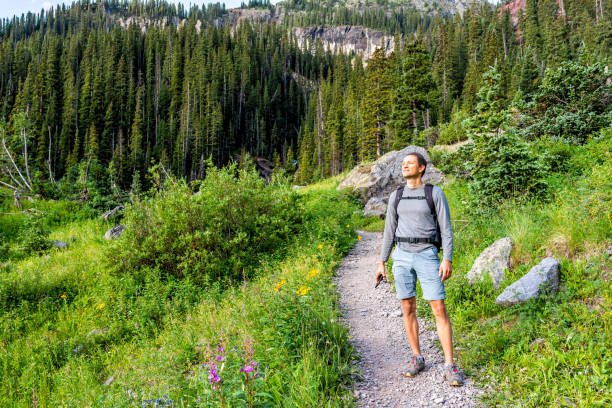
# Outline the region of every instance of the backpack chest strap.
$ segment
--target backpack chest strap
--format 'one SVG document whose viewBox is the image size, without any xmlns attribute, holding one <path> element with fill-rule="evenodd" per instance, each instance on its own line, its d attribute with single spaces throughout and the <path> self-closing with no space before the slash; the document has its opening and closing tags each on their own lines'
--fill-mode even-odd
<svg viewBox="0 0 612 408">
<path fill-rule="evenodd" d="M 405 197 L 400 197 L 399 200 L 426 200 L 426 197 L 424 196 L 409 196 Z"/>
<path fill-rule="evenodd" d="M 395 242 L 409 243 L 412 244 L 426 243 L 435 244 L 439 242 L 435 237 L 397 237 L 397 236 L 393 238 Z"/>
</svg>

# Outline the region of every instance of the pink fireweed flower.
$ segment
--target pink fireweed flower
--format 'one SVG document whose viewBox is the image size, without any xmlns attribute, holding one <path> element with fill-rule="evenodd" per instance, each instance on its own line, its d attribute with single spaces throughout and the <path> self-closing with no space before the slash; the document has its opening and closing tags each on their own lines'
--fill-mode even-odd
<svg viewBox="0 0 612 408">
<path fill-rule="evenodd" d="M 253 372 L 254 370 L 254 368 L 250 365 L 246 365 L 239 370 L 242 372 L 246 372 L 244 373 Z"/>
<path fill-rule="evenodd" d="M 211 371 L 208 377 L 209 381 L 211 384 L 220 382 L 221 380 L 216 371 L 212 370 Z"/>
<path fill-rule="evenodd" d="M 208 375 L 209 383 L 212 384 L 213 384 L 221 382 L 221 380 L 217 372 L 216 366 L 213 364 L 211 364 L 209 371 L 209 377 Z"/>
<path fill-rule="evenodd" d="M 227 354 L 225 351 L 224 347 L 220 345 L 219 347 L 218 345 L 218 353 L 220 353 L 216 356 L 216 360 L 220 362 L 223 362 Z"/>
</svg>

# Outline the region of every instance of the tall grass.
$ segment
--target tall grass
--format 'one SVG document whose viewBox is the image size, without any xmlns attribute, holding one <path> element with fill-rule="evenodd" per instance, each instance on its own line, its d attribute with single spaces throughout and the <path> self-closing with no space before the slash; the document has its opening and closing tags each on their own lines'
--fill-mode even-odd
<svg viewBox="0 0 612 408">
<path fill-rule="evenodd" d="M 246 345 L 251 344 L 253 361 L 257 361 L 260 375 L 251 384 L 253 406 L 330 407 L 351 405 L 352 396 L 347 387 L 353 368 L 353 356 L 346 329 L 338 323 L 337 296 L 331 281 L 333 270 L 357 238 L 351 224 L 360 219 L 356 199 L 335 192 L 338 179 L 302 191 L 294 198 L 301 214 L 295 232 L 270 252 L 261 254 L 243 279 L 206 284 L 187 274 L 180 276 L 161 272 L 155 265 L 143 263 L 130 270 L 117 270 L 108 251 L 121 244 L 100 239 L 106 227 L 96 218 L 54 227 L 50 237 L 70 241 L 69 250 L 52 250 L 41 256 L 32 256 L 11 262 L 0 269 L 0 368 L 0 407 L 111 407 L 138 406 L 219 407 L 219 395 L 209 384 L 209 360 L 221 343 L 228 354 L 221 374 L 225 406 L 248 406 L 250 394 L 245 387 L 243 368 Z M 126 239 L 127 248 L 114 256 L 129 256 L 129 243 Z"/>
<path fill-rule="evenodd" d="M 612 160 L 585 159 L 579 151 L 572 160 L 583 160 L 582 170 L 566 177 L 550 180 L 551 190 L 547 201 L 504 202 L 496 210 L 475 208 L 465 182 L 455 180 L 444 187 L 453 220 L 467 220 L 453 222 L 455 245 L 453 260 L 453 276 L 447 283 L 447 304 L 453 324 L 457 357 L 464 370 L 488 391 L 484 400 L 487 405 L 531 407 L 556 406 L 604 407 L 612 404 L 610 381 L 612 374 L 611 332 L 612 316 L 609 311 L 612 305 L 612 291 L 610 287 L 612 261 L 606 249 L 612 247 L 612 224 L 610 220 L 610 209 L 612 205 Z M 560 263 L 561 288 L 557 295 L 544 297 L 511 307 L 501 307 L 494 304 L 496 296 L 546 256 L 554 256 Z M 482 249 L 503 236 L 510 236 L 515 244 L 511 253 L 512 265 L 498 291 L 487 281 L 470 285 L 465 276 Z M 419 301 L 420 311 L 433 318 L 425 302 Z M 596 154 L 611 157 L 607 147 Z"/>
</svg>

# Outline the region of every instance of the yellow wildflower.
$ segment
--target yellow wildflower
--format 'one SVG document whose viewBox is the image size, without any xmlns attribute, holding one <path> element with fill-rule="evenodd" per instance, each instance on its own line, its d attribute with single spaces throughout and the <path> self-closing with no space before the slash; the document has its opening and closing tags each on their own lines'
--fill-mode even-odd
<svg viewBox="0 0 612 408">
<path fill-rule="evenodd" d="M 305 286 L 301 286 L 297 291 L 296 293 L 303 296 L 304 295 L 306 295 L 310 290 L 310 288 Z"/>
<path fill-rule="evenodd" d="M 362 236 L 358 235 L 358 240 L 361 241 L 362 240 Z"/>
<path fill-rule="evenodd" d="M 314 269 L 310 271 L 309 271 L 306 277 L 307 280 L 316 276 L 320 273 L 318 269 Z"/>
<path fill-rule="evenodd" d="M 349 228 L 350 228 L 350 224 L 347 224 L 346 227 Z"/>
<path fill-rule="evenodd" d="M 99 226 L 96 226 L 96 230 L 99 230 Z"/>
<path fill-rule="evenodd" d="M 97 308 L 99 310 L 103 309 L 105 306 L 105 304 L 104 303 L 100 303 Z"/>
<path fill-rule="evenodd" d="M 320 243 L 318 246 L 319 249 L 322 249 L 323 247 L 322 243 L 321 245 Z"/>
<path fill-rule="evenodd" d="M 66 293 L 63 293 L 61 296 L 62 299 L 65 299 L 67 297 Z"/>
<path fill-rule="evenodd" d="M 282 280 L 278 282 L 277 282 L 274 287 L 274 291 L 278 291 L 280 288 L 286 284 L 286 280 Z"/>
<path fill-rule="evenodd" d="M 19 264 L 18 269 L 22 269 L 22 265 L 20 265 Z"/>
</svg>

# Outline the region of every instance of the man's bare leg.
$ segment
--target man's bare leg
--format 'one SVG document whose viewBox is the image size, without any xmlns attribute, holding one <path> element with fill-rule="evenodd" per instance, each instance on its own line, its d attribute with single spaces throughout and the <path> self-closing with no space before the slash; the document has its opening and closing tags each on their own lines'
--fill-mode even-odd
<svg viewBox="0 0 612 408">
<path fill-rule="evenodd" d="M 446 311 L 444 300 L 434 300 L 430 302 L 436 321 L 437 334 L 442 346 L 445 357 L 445 363 L 453 363 L 452 333 L 452 327 Z"/>
<path fill-rule="evenodd" d="M 401 300 L 402 309 L 403 313 L 403 319 L 404 327 L 414 356 L 420 356 L 421 354 L 419 343 L 418 332 L 418 323 L 416 315 L 416 297 L 412 297 L 410 298 Z"/>
</svg>

